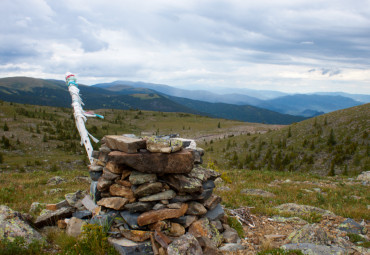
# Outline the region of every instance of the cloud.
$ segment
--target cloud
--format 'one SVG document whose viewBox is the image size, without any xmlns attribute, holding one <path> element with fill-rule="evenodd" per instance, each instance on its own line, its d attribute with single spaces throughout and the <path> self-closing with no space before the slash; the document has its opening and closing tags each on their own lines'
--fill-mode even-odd
<svg viewBox="0 0 370 255">
<path fill-rule="evenodd" d="M 60 77 L 68 70 L 80 74 L 82 81 L 90 82 L 128 79 L 182 86 L 188 85 L 239 86 L 254 88 L 257 83 L 265 89 L 292 90 L 304 90 L 310 87 L 319 89 L 317 82 L 333 84 L 337 81 L 348 85 L 348 91 L 353 92 L 354 72 L 361 76 L 354 78 L 362 93 L 370 93 L 367 83 L 369 66 L 370 38 L 368 31 L 370 24 L 370 5 L 362 2 L 305 0 L 255 1 L 228 0 L 182 1 L 157 0 L 149 1 L 128 1 L 114 0 L 107 2 L 99 0 L 69 0 L 63 1 L 41 0 L 1 0 L 0 5 L 0 14 L 3 20 L 0 24 L 0 76 L 21 75 Z"/>
</svg>

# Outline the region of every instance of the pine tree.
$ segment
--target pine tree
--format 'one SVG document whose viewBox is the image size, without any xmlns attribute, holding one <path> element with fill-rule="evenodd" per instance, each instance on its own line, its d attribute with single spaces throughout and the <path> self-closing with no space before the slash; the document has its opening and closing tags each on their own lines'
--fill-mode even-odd
<svg viewBox="0 0 370 255">
<path fill-rule="evenodd" d="M 327 144 L 328 145 L 332 146 L 336 144 L 336 142 L 333 129 L 331 129 L 330 134 L 328 139 Z"/>
<path fill-rule="evenodd" d="M 334 161 L 331 161 L 330 170 L 328 174 L 328 176 L 335 176 L 335 165 Z"/>
<path fill-rule="evenodd" d="M 221 128 L 221 126 L 220 122 L 218 122 L 218 126 L 216 127 Z"/>
<path fill-rule="evenodd" d="M 9 131 L 9 128 L 6 122 L 5 121 L 3 128 L 4 131 Z"/>
</svg>

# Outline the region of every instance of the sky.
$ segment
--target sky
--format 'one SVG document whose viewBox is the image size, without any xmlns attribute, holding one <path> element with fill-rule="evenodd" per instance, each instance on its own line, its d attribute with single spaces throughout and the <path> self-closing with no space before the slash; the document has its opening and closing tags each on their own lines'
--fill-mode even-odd
<svg viewBox="0 0 370 255">
<path fill-rule="evenodd" d="M 0 0 L 0 77 L 24 76 L 63 80 L 67 71 L 75 73 L 79 83 L 88 85 L 119 80 L 140 81 L 193 89 L 222 87 L 280 91 L 294 93 L 341 91 L 351 93 L 370 94 L 370 0 L 253 0 L 130 0 Z"/>
</svg>

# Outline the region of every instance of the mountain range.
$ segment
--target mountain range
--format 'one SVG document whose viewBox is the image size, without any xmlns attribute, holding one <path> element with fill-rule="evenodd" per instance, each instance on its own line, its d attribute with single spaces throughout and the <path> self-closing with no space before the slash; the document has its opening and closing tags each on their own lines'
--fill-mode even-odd
<svg viewBox="0 0 370 255">
<path fill-rule="evenodd" d="M 356 101 L 345 94 L 335 95 L 327 95 L 307 94 L 287 95 L 281 92 L 267 91 L 254 91 L 254 96 L 245 95 L 249 90 L 234 90 L 240 93 L 228 94 L 221 94 L 204 90 L 188 90 L 176 88 L 166 85 L 138 82 L 120 81 L 109 83 L 90 86 L 79 85 L 85 109 L 98 109 L 102 108 L 119 109 L 137 109 L 170 112 L 182 112 L 242 121 L 272 124 L 288 124 L 301 121 L 306 118 L 324 113 L 365 103 L 370 100 L 370 96 L 364 95 L 352 95 L 364 101 Z M 0 79 L 0 99 L 6 101 L 31 104 L 65 107 L 70 107 L 71 99 L 64 81 L 39 79 L 26 77 L 11 77 Z"/>
</svg>

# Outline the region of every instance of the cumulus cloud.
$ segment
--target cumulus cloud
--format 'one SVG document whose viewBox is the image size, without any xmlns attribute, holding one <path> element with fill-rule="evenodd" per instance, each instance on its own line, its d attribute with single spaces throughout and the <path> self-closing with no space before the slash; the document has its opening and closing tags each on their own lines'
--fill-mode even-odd
<svg viewBox="0 0 370 255">
<path fill-rule="evenodd" d="M 370 3 L 366 1 L 324 1 L 315 0 L 243 1 L 239 0 L 171 1 L 167 0 L 137 1 L 68 0 L 64 1 L 42 0 L 1 0 L 0 5 L 0 14 L 3 20 L 0 24 L 0 76 L 29 75 L 36 77 L 62 78 L 65 71 L 77 72 L 82 82 L 90 83 L 120 79 L 164 83 L 175 86 L 195 85 L 200 86 L 227 86 L 272 89 L 296 92 L 320 90 L 316 83 L 328 83 L 325 89 L 332 90 L 331 86 L 339 81 L 344 91 L 353 92 L 353 86 L 346 89 L 345 84 L 357 83 L 361 93 L 369 93 L 369 67 L 370 35 L 368 31 L 370 24 Z"/>
</svg>

